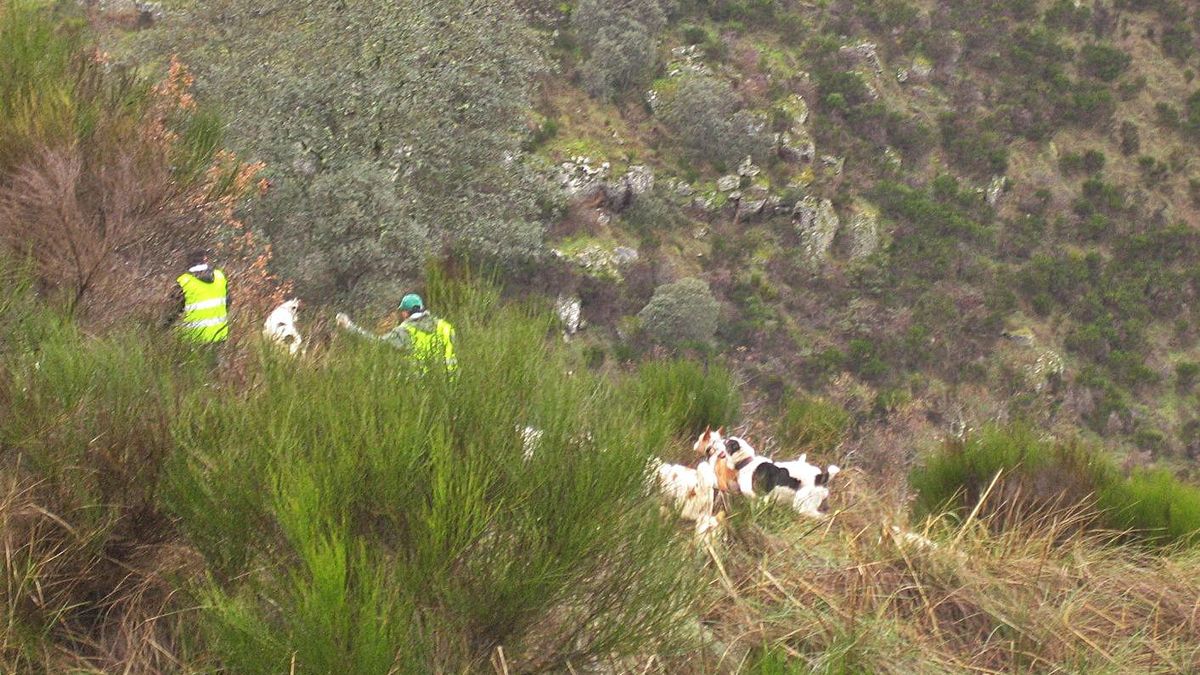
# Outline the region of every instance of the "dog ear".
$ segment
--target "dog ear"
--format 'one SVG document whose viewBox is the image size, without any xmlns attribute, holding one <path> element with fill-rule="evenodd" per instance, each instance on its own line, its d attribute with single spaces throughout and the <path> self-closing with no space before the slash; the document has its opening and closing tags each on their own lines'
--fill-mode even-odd
<svg viewBox="0 0 1200 675">
<path fill-rule="evenodd" d="M 817 486 L 823 486 L 827 485 L 831 477 L 830 473 L 824 472 L 820 472 L 815 478 L 813 483 Z"/>
<path fill-rule="evenodd" d="M 797 461 L 800 462 L 807 463 L 807 453 L 802 453 L 799 457 Z"/>
<path fill-rule="evenodd" d="M 737 453 L 740 449 L 740 444 L 735 438 L 729 438 L 725 440 L 725 446 L 728 453 L 731 454 Z"/>
</svg>

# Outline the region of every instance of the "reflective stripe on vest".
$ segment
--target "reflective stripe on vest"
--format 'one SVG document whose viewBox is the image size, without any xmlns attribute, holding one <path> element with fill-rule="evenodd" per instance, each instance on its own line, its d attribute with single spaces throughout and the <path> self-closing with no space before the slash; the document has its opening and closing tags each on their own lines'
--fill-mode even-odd
<svg viewBox="0 0 1200 675">
<path fill-rule="evenodd" d="M 209 283 L 203 282 L 190 272 L 179 276 L 177 280 L 184 294 L 184 312 L 180 325 L 181 336 L 190 341 L 200 343 L 212 343 L 224 341 L 228 335 L 227 306 L 227 279 L 221 270 L 213 270 L 213 281 Z"/>
<path fill-rule="evenodd" d="M 440 319 L 435 319 L 435 333 L 426 332 L 409 323 L 402 324 L 412 340 L 413 356 L 421 360 L 437 358 L 440 351 L 445 363 L 447 370 L 452 371 L 457 368 L 457 364 L 453 342 L 454 336 L 454 329 L 447 321 Z M 438 343 L 441 343 L 442 349 L 438 351 Z"/>
</svg>

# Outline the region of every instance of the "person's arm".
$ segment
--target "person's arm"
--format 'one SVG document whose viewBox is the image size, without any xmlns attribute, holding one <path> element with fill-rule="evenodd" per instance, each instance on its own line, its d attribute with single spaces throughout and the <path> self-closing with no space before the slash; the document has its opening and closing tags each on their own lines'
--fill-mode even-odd
<svg viewBox="0 0 1200 675">
<path fill-rule="evenodd" d="M 381 335 L 377 335 L 357 325 L 345 313 L 338 313 L 337 322 L 339 326 L 350 332 L 373 340 L 385 342 L 401 350 L 407 350 L 411 348 L 411 336 L 400 325 Z"/>
</svg>

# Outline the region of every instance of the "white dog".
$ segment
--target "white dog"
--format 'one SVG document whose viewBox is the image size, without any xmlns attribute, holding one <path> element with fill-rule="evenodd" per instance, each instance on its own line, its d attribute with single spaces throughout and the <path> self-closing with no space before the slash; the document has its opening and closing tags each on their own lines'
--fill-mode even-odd
<svg viewBox="0 0 1200 675">
<path fill-rule="evenodd" d="M 263 334 L 266 339 L 286 348 L 291 355 L 295 355 L 302 350 L 302 338 L 296 327 L 297 312 L 301 301 L 297 298 L 293 298 L 282 303 L 271 312 L 264 323 Z"/>
</svg>

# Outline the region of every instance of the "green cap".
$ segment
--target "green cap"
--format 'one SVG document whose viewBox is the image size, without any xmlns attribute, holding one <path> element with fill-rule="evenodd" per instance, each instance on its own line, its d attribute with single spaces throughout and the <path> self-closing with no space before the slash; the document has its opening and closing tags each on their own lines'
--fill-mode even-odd
<svg viewBox="0 0 1200 675">
<path fill-rule="evenodd" d="M 413 292 L 404 296 L 401 301 L 399 307 L 400 310 L 411 311 L 425 308 L 422 298 Z"/>
</svg>

